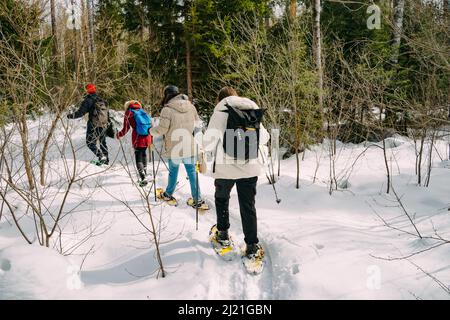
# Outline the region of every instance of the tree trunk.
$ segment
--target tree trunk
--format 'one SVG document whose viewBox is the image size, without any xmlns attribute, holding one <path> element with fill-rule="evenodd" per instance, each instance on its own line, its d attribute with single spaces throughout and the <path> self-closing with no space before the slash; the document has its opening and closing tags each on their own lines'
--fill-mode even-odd
<svg viewBox="0 0 450 320">
<path fill-rule="evenodd" d="M 31 161 L 28 149 L 28 130 L 26 120 L 26 110 L 24 110 L 21 116 L 19 130 L 20 128 L 20 134 L 22 145 L 22 152 L 24 163 L 26 173 L 28 181 L 29 186 L 29 190 L 33 190 L 35 186 L 34 183 L 32 168 Z"/>
<path fill-rule="evenodd" d="M 58 45 L 57 34 L 56 27 L 57 29 L 56 22 L 56 15 L 55 0 L 50 0 L 51 12 L 51 24 L 53 43 L 53 57 L 55 60 L 55 66 L 57 66 L 57 62 L 56 61 L 58 54 Z"/>
<path fill-rule="evenodd" d="M 450 16 L 450 0 L 443 0 L 443 5 L 444 17 L 448 19 Z"/>
<path fill-rule="evenodd" d="M 192 75 L 191 56 L 191 52 L 190 41 L 188 38 L 186 41 L 186 67 L 187 93 L 190 101 L 194 100 L 193 99 L 193 94 Z"/>
<path fill-rule="evenodd" d="M 434 144 L 436 135 L 436 131 L 434 129 L 431 136 L 430 146 L 429 150 L 428 159 L 427 174 L 425 182 L 425 187 L 429 187 L 430 182 L 431 178 L 432 163 L 433 149 Z"/>
<path fill-rule="evenodd" d="M 387 188 L 386 193 L 389 194 L 390 192 L 391 182 L 391 178 L 389 166 L 387 155 L 386 144 L 384 136 L 383 138 L 382 145 L 383 150 L 383 154 L 386 170 L 387 184 Z"/>
<path fill-rule="evenodd" d="M 91 55 L 94 56 L 95 51 L 94 22 L 94 5 L 93 0 L 87 0 L 87 4 L 88 24 L 89 46 L 90 52 Z"/>
<path fill-rule="evenodd" d="M 316 66 L 316 70 L 318 75 L 318 80 L 319 98 L 318 96 L 320 110 L 322 111 L 323 107 L 323 73 L 322 60 L 321 37 L 321 24 L 320 20 L 321 16 L 321 4 L 320 0 L 313 0 L 313 34 L 314 38 L 313 49 L 315 62 Z"/>
<path fill-rule="evenodd" d="M 45 167 L 46 157 L 50 143 L 51 139 L 53 136 L 53 134 L 56 129 L 58 121 L 59 121 L 61 112 L 59 110 L 55 118 L 52 123 L 50 130 L 46 137 L 41 155 L 40 164 L 40 183 L 43 187 L 45 184 Z"/>
<path fill-rule="evenodd" d="M 300 164 L 299 151 L 297 146 L 296 149 L 295 153 L 296 157 L 296 189 L 299 189 L 300 187 Z"/>
<path fill-rule="evenodd" d="M 78 79 L 78 69 L 79 65 L 78 58 L 78 50 L 77 31 L 76 25 L 75 8 L 75 1 L 71 0 L 71 11 L 72 21 L 73 41 L 73 57 L 75 73 L 75 74 Z"/>
<path fill-rule="evenodd" d="M 297 0 L 289 0 L 288 7 L 288 19 L 290 23 L 296 22 L 295 21 L 297 14 Z"/>
<path fill-rule="evenodd" d="M 394 16 L 393 26 L 392 49 L 392 53 L 391 62 L 397 65 L 398 61 L 400 44 L 401 44 L 401 38 L 403 30 L 403 20 L 405 4 L 405 0 L 394 0 Z"/>
<path fill-rule="evenodd" d="M 79 22 L 80 38 L 81 54 L 83 71 L 83 82 L 92 82 L 94 79 L 90 79 L 87 67 L 88 66 L 87 57 L 89 57 L 89 42 L 88 27 L 86 21 L 86 10 L 84 1 L 81 1 L 80 6 L 81 13 Z"/>
<path fill-rule="evenodd" d="M 424 143 L 426 138 L 426 130 L 424 129 L 422 133 L 420 144 L 419 155 L 417 165 L 418 184 L 419 185 L 421 185 L 422 181 L 422 160 L 424 147 Z"/>
<path fill-rule="evenodd" d="M 184 32 L 185 37 L 186 63 L 186 74 L 187 94 L 190 101 L 194 100 L 193 99 L 193 92 L 192 75 L 191 44 L 191 40 L 189 35 L 193 33 L 191 21 L 191 9 L 193 4 L 191 0 L 185 2 L 185 12 L 184 12 L 186 24 L 184 25 L 186 26 Z"/>
</svg>

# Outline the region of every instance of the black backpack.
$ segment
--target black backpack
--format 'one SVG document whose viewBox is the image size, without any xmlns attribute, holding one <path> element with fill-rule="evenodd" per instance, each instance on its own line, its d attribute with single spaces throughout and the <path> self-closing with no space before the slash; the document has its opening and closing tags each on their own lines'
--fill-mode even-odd
<svg viewBox="0 0 450 320">
<path fill-rule="evenodd" d="M 107 128 L 109 120 L 109 115 L 107 103 L 106 101 L 100 98 L 96 98 L 94 102 L 93 110 L 92 115 L 92 120 L 91 120 L 94 126 L 95 127 Z"/>
<path fill-rule="evenodd" d="M 228 113 L 227 127 L 226 128 L 223 139 L 223 147 L 226 154 L 231 157 L 237 160 L 244 160 L 246 161 L 258 158 L 259 136 L 260 126 L 265 110 L 261 109 L 257 109 L 241 110 L 226 103 L 227 110 L 223 111 Z"/>
</svg>

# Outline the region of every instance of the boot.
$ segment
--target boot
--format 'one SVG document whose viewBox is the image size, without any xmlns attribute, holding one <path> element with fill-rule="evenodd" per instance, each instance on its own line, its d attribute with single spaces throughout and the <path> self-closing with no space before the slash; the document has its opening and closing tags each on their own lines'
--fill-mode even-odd
<svg viewBox="0 0 450 320">
<path fill-rule="evenodd" d="M 217 233 L 217 238 L 222 241 L 227 240 L 229 240 L 229 237 L 228 230 L 222 231 L 218 230 Z"/>
<path fill-rule="evenodd" d="M 257 243 L 258 244 L 247 244 L 245 255 L 247 258 L 252 259 L 262 259 L 264 256 L 264 251 L 261 245 Z"/>
<path fill-rule="evenodd" d="M 223 246 L 225 247 L 230 245 L 230 241 L 229 237 L 228 230 L 224 230 L 224 231 L 217 230 L 216 234 L 216 238 L 219 243 Z"/>
<path fill-rule="evenodd" d="M 139 173 L 140 180 L 142 181 L 146 180 L 146 175 L 145 171 L 143 171 L 139 170 L 138 174 Z"/>
<path fill-rule="evenodd" d="M 109 161 L 108 157 L 104 156 L 101 156 L 99 159 L 98 163 L 101 165 L 109 165 Z"/>
<path fill-rule="evenodd" d="M 170 201 L 177 200 L 174 197 L 169 195 L 164 191 L 161 196 L 163 197 L 161 198 L 165 201 Z"/>
</svg>

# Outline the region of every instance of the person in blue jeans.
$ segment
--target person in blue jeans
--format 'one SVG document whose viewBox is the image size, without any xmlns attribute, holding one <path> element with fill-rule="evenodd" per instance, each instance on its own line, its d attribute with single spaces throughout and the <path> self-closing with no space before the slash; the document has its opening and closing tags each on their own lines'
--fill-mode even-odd
<svg viewBox="0 0 450 320">
<path fill-rule="evenodd" d="M 168 160 L 169 172 L 168 180 L 168 184 L 166 188 L 164 196 L 170 200 L 173 196 L 177 183 L 179 168 L 180 164 L 184 165 L 190 183 L 190 187 L 192 196 L 192 199 L 201 199 L 200 189 L 198 195 L 197 193 L 196 178 L 195 157 L 188 157 L 190 158 L 170 159 Z M 202 199 L 198 203 L 203 203 Z"/>
<path fill-rule="evenodd" d="M 197 111 L 186 95 L 180 93 L 176 86 L 170 85 L 165 87 L 161 104 L 162 108 L 160 115 L 160 120 L 158 125 L 150 129 L 151 136 L 163 136 L 164 146 L 162 155 L 168 159 L 169 171 L 168 184 L 165 191 L 161 195 L 162 199 L 166 201 L 176 200 L 173 195 L 176 190 L 178 173 L 180 164 L 184 165 L 189 179 L 191 192 L 193 201 L 193 207 L 200 206 L 205 202 L 201 200 L 200 191 L 197 193 L 196 166 L 196 152 L 197 147 L 194 138 L 194 129 L 199 125 L 200 121 Z"/>
</svg>

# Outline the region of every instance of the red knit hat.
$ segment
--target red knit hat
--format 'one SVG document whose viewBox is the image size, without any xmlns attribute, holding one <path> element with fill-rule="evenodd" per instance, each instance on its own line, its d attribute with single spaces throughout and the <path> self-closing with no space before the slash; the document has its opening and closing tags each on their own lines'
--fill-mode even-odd
<svg viewBox="0 0 450 320">
<path fill-rule="evenodd" d="M 94 84 L 90 84 L 92 83 L 88 84 L 87 84 L 85 88 L 87 93 L 89 94 L 93 94 L 96 93 L 96 86 L 95 88 Z"/>
<path fill-rule="evenodd" d="M 133 101 L 132 105 L 135 106 L 137 106 L 142 107 L 141 103 L 139 101 L 135 100 L 136 101 Z"/>
</svg>

